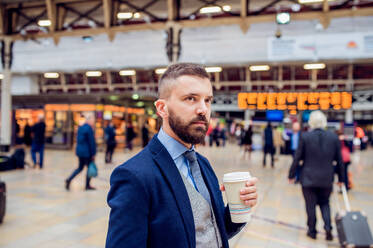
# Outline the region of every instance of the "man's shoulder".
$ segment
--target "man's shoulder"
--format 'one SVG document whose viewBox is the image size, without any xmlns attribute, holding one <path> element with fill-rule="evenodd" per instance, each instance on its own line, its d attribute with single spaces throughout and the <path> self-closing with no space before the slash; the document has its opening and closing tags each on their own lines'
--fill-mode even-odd
<svg viewBox="0 0 373 248">
<path fill-rule="evenodd" d="M 151 174 L 153 170 L 155 164 L 153 160 L 152 155 L 148 147 L 145 147 L 145 148 L 135 155 L 120 165 L 114 170 L 113 175 L 117 173 L 119 171 L 128 171 L 128 172 L 133 174 L 142 176 L 146 174 Z"/>
<path fill-rule="evenodd" d="M 89 124 L 86 123 L 84 124 L 80 127 L 82 131 L 87 132 L 93 131 L 93 130 Z"/>
<path fill-rule="evenodd" d="M 326 136 L 330 138 L 331 139 L 335 140 L 339 140 L 338 137 L 338 135 L 334 132 L 327 130 L 325 132 Z"/>
</svg>

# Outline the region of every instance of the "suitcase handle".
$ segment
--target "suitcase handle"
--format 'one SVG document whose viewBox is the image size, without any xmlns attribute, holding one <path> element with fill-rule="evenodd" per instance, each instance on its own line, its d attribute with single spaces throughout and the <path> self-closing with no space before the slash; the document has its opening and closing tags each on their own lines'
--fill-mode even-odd
<svg viewBox="0 0 373 248">
<path fill-rule="evenodd" d="M 346 188 L 344 183 L 341 184 L 343 185 L 339 188 L 341 189 L 344 202 L 345 206 L 345 210 L 348 212 L 352 210 L 351 209 L 348 197 Z M 337 195 L 335 196 L 335 200 L 337 204 L 337 208 L 340 213 L 341 209 L 339 201 Z"/>
<path fill-rule="evenodd" d="M 346 210 L 347 212 L 351 211 L 351 209 L 347 193 L 346 187 L 344 183 L 343 182 L 341 188 L 344 201 Z"/>
</svg>

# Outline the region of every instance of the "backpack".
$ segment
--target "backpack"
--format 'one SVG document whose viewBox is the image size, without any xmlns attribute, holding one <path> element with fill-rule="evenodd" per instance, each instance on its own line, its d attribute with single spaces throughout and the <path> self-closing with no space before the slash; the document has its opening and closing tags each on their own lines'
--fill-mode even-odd
<svg viewBox="0 0 373 248">
<path fill-rule="evenodd" d="M 349 147 L 343 146 L 342 147 L 341 151 L 342 157 L 342 159 L 343 163 L 347 163 L 351 161 L 350 158 L 350 152 L 348 148 Z"/>
</svg>

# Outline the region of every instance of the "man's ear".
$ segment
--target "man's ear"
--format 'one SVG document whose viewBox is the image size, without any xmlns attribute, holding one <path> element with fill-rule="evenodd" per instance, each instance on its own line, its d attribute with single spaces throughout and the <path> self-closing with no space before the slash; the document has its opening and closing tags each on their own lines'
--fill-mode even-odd
<svg viewBox="0 0 373 248">
<path fill-rule="evenodd" d="M 157 110 L 158 115 L 160 115 L 163 120 L 164 118 L 168 117 L 168 109 L 167 107 L 166 100 L 162 99 L 159 99 L 154 103 Z"/>
</svg>

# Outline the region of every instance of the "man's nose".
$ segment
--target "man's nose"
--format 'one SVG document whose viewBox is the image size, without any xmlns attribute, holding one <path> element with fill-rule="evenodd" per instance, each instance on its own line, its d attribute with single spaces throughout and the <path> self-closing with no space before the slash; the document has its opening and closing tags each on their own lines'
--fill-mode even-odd
<svg viewBox="0 0 373 248">
<path fill-rule="evenodd" d="M 202 115 L 206 115 L 207 111 L 208 111 L 208 107 L 206 103 L 204 102 L 206 101 L 201 101 L 198 106 L 197 109 L 197 114 Z"/>
</svg>

